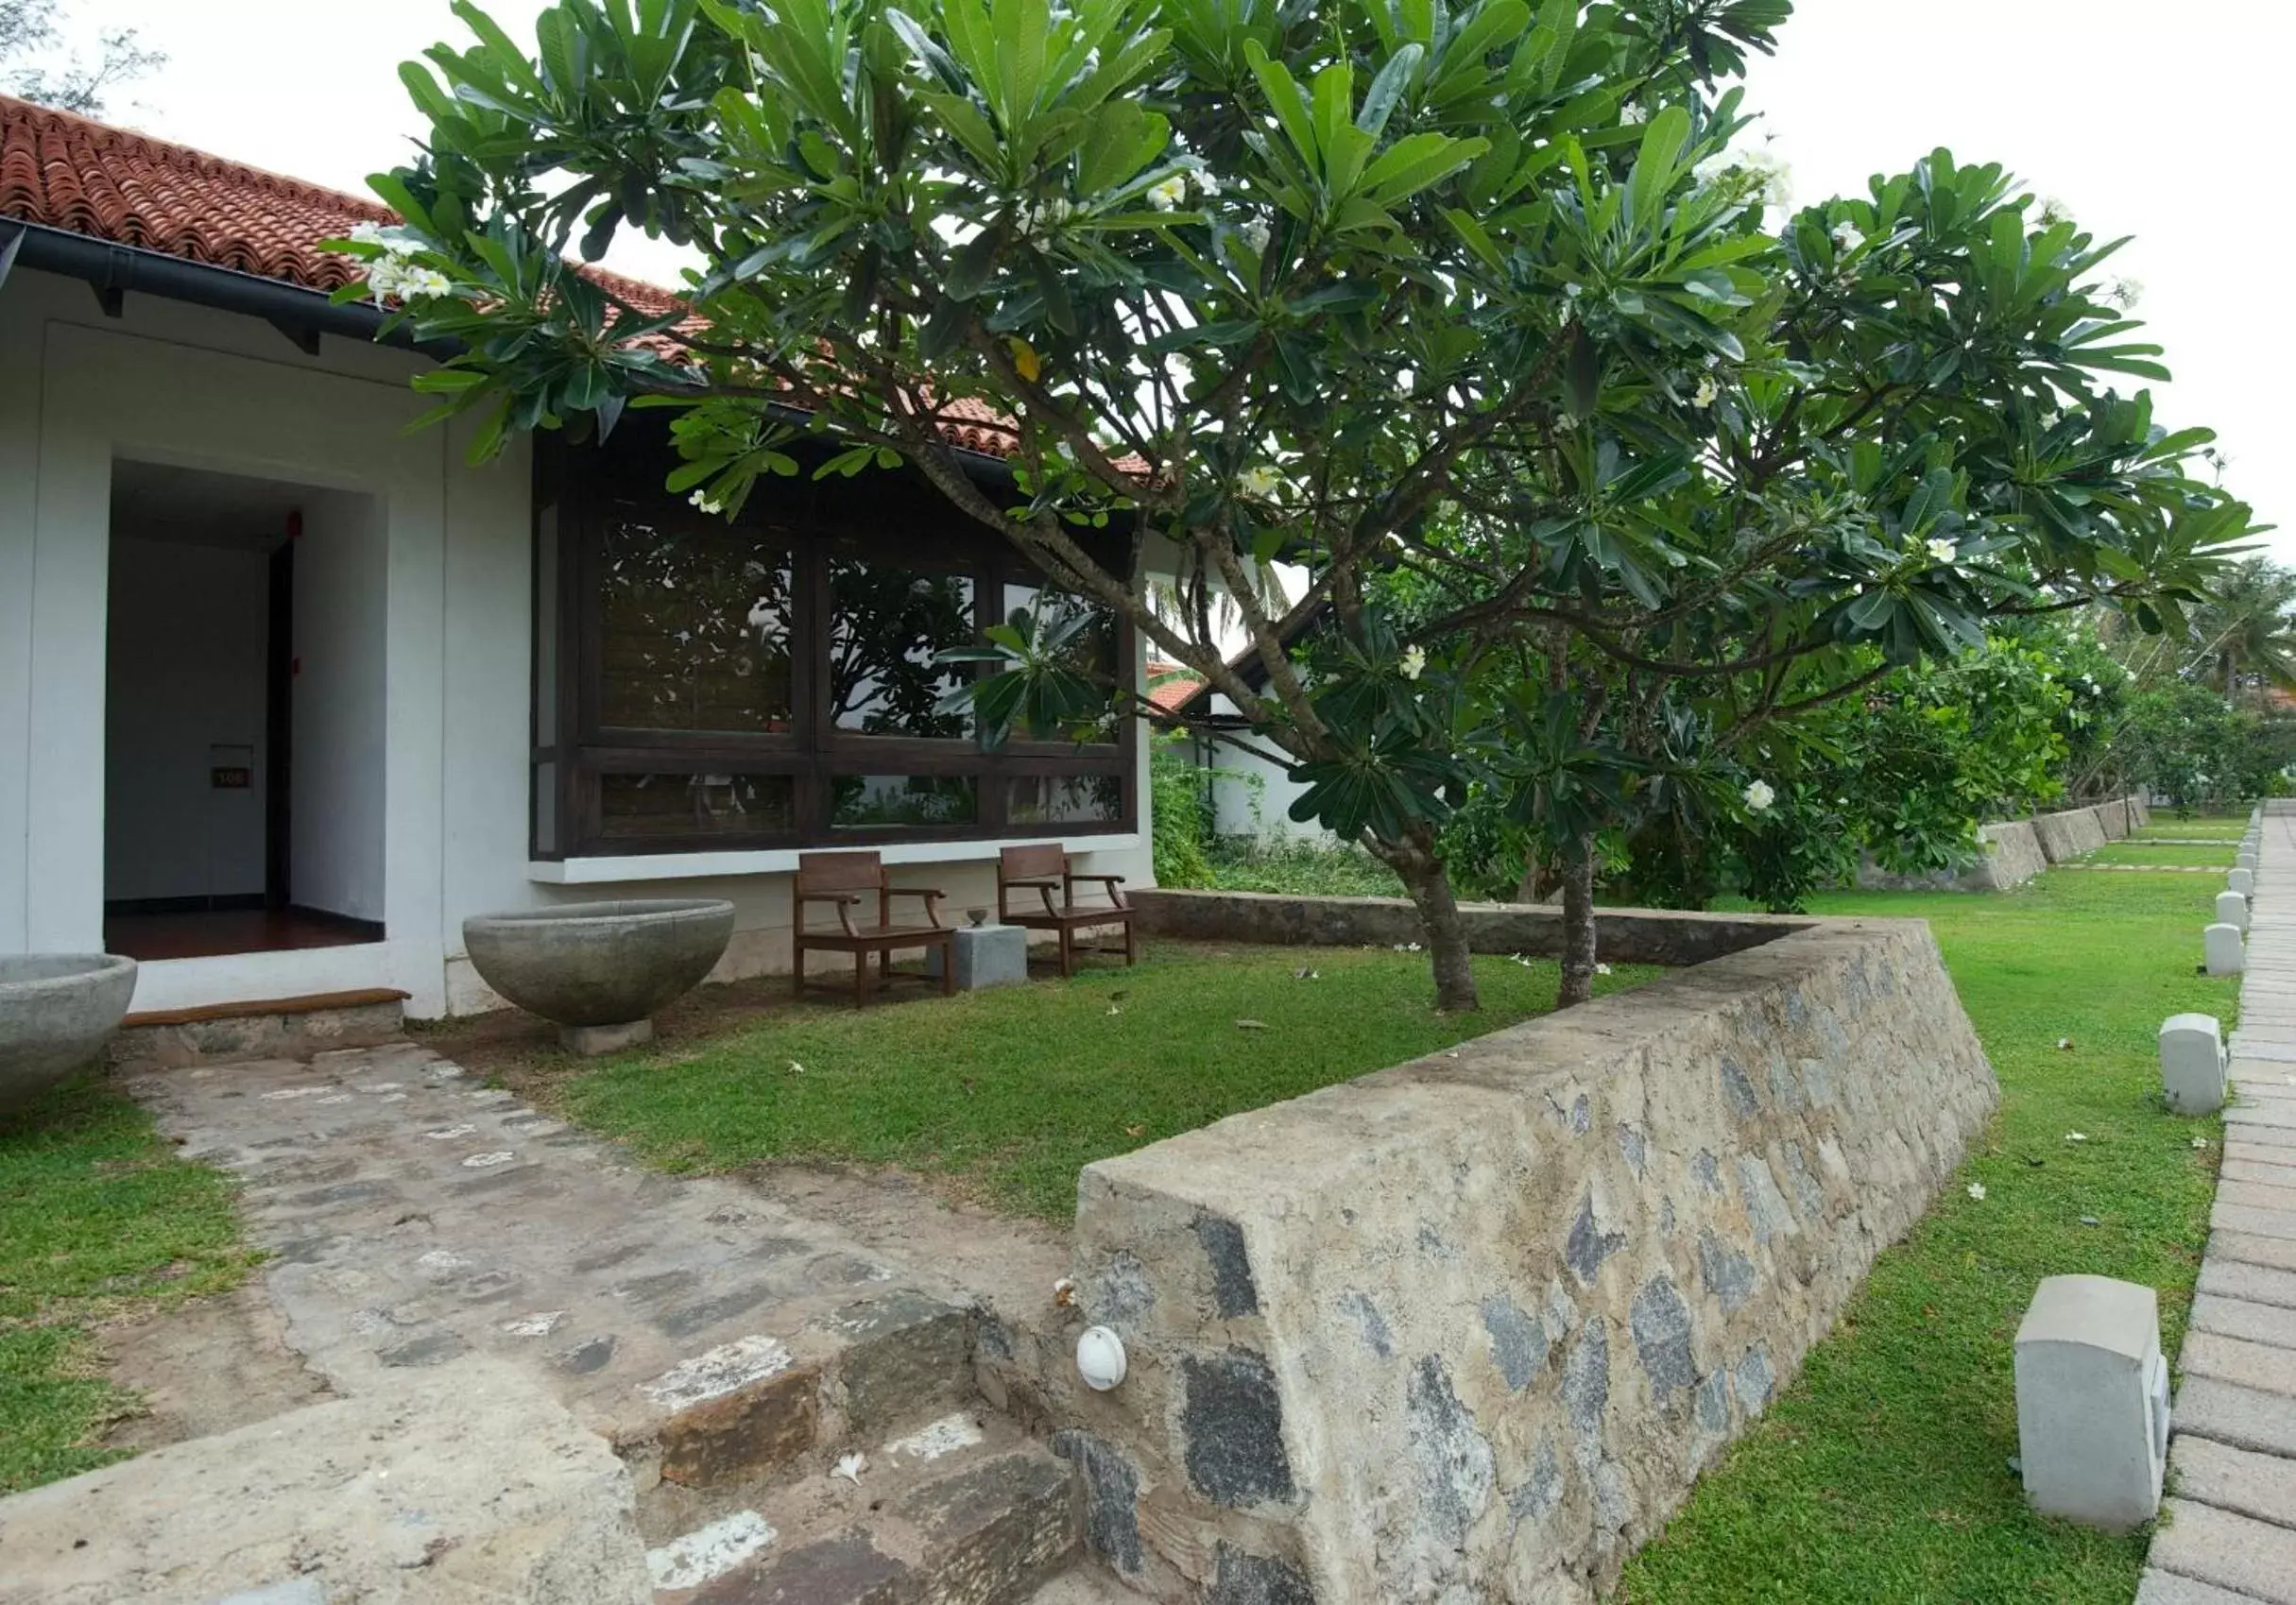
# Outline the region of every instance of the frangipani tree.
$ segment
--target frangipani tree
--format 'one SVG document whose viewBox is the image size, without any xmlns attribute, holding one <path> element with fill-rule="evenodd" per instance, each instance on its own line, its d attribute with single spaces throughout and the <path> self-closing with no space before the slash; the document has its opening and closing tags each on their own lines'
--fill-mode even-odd
<svg viewBox="0 0 2296 1605">
<path fill-rule="evenodd" d="M 2089 368 L 2144 361 L 2072 286 L 2095 261 L 2086 242 L 1932 163 L 1859 213 L 1820 211 L 1773 239 L 1724 150 L 1742 126 L 1728 81 L 1791 11 L 1787 0 L 1277 2 L 1273 0 L 564 0 L 541 13 L 531 51 L 461 3 L 477 43 L 405 72 L 432 130 L 423 161 L 374 181 L 404 225 L 360 245 L 421 334 L 461 341 L 466 354 L 421 380 L 450 412 L 478 410 L 482 453 L 517 429 L 613 426 L 629 401 L 673 404 L 684 467 L 671 483 L 731 512 L 819 435 L 831 474 L 907 464 L 1064 585 L 1121 611 L 1166 656 L 1206 678 L 1309 784 L 1301 810 L 1394 865 L 1427 920 L 1440 1005 L 1474 1006 L 1466 943 L 1436 844 L 1448 813 L 1481 777 L 1566 846 L 1668 791 L 1711 795 L 1736 749 L 1717 710 L 1742 704 L 1786 720 L 1861 642 L 1899 656 L 1949 644 L 1997 606 L 2056 606 L 2061 584 L 2149 598 L 2202 538 L 2178 468 L 2186 441 L 2154 439 L 2139 404 L 2080 405 Z M 623 226 L 691 245 L 706 264 L 673 310 L 632 302 L 564 259 L 598 256 Z M 985 708 L 1061 709 L 1060 660 L 1017 634 Z M 942 427 L 986 409 L 1011 421 L 1018 446 L 1010 488 L 970 470 Z M 1100 562 L 1072 531 L 1113 517 L 1135 532 L 1131 564 Z M 1246 681 L 1223 652 L 1212 595 L 1238 618 L 1265 682 Z M 1254 579 L 1277 555 L 1305 568 L 1307 589 L 1278 612 Z M 2001 396 L 2038 394 L 2065 384 L 2053 420 L 2027 404 L 1982 432 L 1967 421 Z M 1151 606 L 1141 571 L 1152 548 L 1193 606 Z M 1432 600 L 1414 616 L 1394 605 L 1396 577 L 1418 570 Z M 1295 624 L 1327 614 L 1311 672 L 1290 650 Z M 1950 538 L 1955 562 L 1906 563 Z"/>
</svg>

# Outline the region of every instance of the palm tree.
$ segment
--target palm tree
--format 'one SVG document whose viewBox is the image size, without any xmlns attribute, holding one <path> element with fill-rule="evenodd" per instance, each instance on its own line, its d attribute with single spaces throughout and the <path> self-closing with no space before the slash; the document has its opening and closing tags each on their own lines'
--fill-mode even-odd
<svg viewBox="0 0 2296 1605">
<path fill-rule="evenodd" d="M 2230 699 L 2249 684 L 2296 691 L 2296 623 L 2289 615 L 2296 607 L 2296 572 L 2258 556 L 2236 564 L 2223 574 L 2207 601 L 2192 614 L 2197 653 L 2186 674 L 2202 674 Z"/>
</svg>

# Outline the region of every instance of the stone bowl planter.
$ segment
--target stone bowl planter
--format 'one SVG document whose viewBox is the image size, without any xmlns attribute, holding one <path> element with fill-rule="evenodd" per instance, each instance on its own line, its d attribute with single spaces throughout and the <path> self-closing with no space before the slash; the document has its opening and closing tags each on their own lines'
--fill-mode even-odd
<svg viewBox="0 0 2296 1605">
<path fill-rule="evenodd" d="M 559 1026 L 561 1042 L 577 1052 L 597 1053 L 652 1038 L 651 1015 L 702 982 L 725 952 L 735 926 L 732 903 L 714 899 L 651 899 L 592 902 L 471 916 L 463 923 L 466 951 L 482 979 L 504 999 Z"/>
<path fill-rule="evenodd" d="M 18 1107 L 99 1053 L 127 1013 L 135 986 L 137 965 L 132 959 L 104 954 L 0 954 L 0 1111 Z"/>
</svg>

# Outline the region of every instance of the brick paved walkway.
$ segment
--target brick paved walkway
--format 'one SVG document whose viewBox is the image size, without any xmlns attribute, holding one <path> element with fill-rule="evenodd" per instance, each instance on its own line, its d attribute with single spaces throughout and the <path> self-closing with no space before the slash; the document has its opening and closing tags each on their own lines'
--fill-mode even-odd
<svg viewBox="0 0 2296 1605">
<path fill-rule="evenodd" d="M 2138 1605 L 2296 1605 L 2296 800 L 2266 803 L 2257 879 L 2231 1067 L 2236 1100 L 2227 1111 L 2221 1176 L 2190 1325 L 2180 1358 L 2182 1383 L 2173 1404 L 2172 1488 L 2138 1594 Z"/>
</svg>

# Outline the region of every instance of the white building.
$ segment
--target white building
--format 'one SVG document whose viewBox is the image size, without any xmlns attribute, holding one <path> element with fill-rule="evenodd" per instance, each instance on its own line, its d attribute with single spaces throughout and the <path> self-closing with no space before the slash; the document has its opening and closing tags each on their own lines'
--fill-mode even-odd
<svg viewBox="0 0 2296 1605">
<path fill-rule="evenodd" d="M 143 960 L 137 1012 L 395 988 L 419 1017 L 493 1005 L 464 957 L 459 927 L 471 913 L 605 897 L 724 896 L 741 915 L 720 979 L 787 968 L 790 870 L 804 847 L 878 846 L 889 862 L 928 864 L 955 909 L 993 902 L 993 854 L 1008 842 L 1060 840 L 1090 868 L 1149 882 L 1142 732 L 1113 721 L 1105 744 L 981 746 L 930 708 L 941 674 L 928 659 L 1036 596 L 1035 576 L 917 483 L 896 474 L 761 492 L 733 527 L 663 492 L 664 444 L 627 421 L 604 450 L 547 438 L 472 470 L 454 433 L 405 428 L 426 406 L 407 386 L 425 357 L 372 343 L 374 310 L 326 301 L 354 267 L 315 246 L 383 213 L 367 202 L 0 97 L 0 950 L 123 951 Z M 1001 471 L 994 430 L 969 428 L 959 441 L 985 476 Z M 1098 649 L 1137 675 L 1137 645 L 1110 622 Z"/>
</svg>

